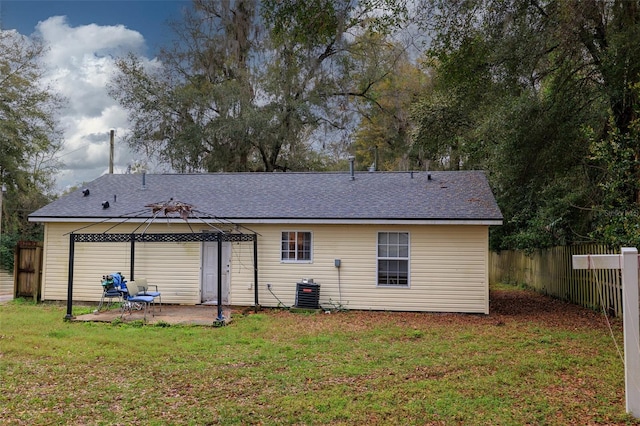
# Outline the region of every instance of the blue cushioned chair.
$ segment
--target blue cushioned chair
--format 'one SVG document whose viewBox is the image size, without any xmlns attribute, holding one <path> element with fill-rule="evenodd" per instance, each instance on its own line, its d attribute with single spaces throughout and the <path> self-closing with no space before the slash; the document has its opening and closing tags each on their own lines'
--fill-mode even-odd
<svg viewBox="0 0 640 426">
<path fill-rule="evenodd" d="M 161 292 L 158 291 L 158 285 L 149 285 L 146 278 L 138 278 L 135 280 L 130 282 L 130 284 L 135 284 L 138 290 L 136 294 L 138 296 L 149 296 L 153 297 L 153 304 L 155 309 L 155 299 L 158 298 L 159 300 L 159 309 L 161 312 L 162 301 L 161 296 Z M 150 290 L 150 286 L 154 288 L 154 290 Z"/>
<path fill-rule="evenodd" d="M 123 300 L 121 318 L 127 310 L 131 314 L 134 309 L 139 310 L 144 309 L 144 319 L 146 322 L 146 315 L 148 306 L 154 302 L 153 296 L 137 295 L 138 289 L 132 286 L 131 291 L 129 289 L 125 281 L 123 279 L 120 289 L 122 293 Z M 152 310 L 152 316 L 154 313 Z"/>
</svg>

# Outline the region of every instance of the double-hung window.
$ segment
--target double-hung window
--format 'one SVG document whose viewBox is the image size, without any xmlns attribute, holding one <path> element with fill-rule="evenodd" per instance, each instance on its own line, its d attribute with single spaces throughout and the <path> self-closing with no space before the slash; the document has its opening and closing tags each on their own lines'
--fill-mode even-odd
<svg viewBox="0 0 640 426">
<path fill-rule="evenodd" d="M 377 255 L 377 284 L 382 285 L 409 286 L 409 232 L 378 232 Z"/>
<path fill-rule="evenodd" d="M 312 258 L 312 236 L 311 232 L 291 231 L 283 231 L 281 239 L 281 260 L 284 262 L 311 262 Z"/>
</svg>

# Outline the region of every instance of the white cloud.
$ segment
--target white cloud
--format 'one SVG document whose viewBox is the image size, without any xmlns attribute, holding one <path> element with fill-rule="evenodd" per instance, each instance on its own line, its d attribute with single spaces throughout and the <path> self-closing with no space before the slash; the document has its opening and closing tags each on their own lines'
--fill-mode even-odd
<svg viewBox="0 0 640 426">
<path fill-rule="evenodd" d="M 65 17 L 57 16 L 38 23 L 36 33 L 49 48 L 43 62 L 46 69 L 46 79 L 68 102 L 67 108 L 61 112 L 59 120 L 64 132 L 65 143 L 60 158 L 65 165 L 57 177 L 57 187 L 61 189 L 93 180 L 108 171 L 109 151 L 109 130 L 116 129 L 115 169 L 122 172 L 131 161 L 132 155 L 127 147 L 118 142 L 127 131 L 127 113 L 107 93 L 107 85 L 116 69 L 114 60 L 131 52 L 141 54 L 145 48 L 145 42 L 142 35 L 121 25 L 111 26 L 85 25 L 74 27 L 69 26 Z"/>
</svg>

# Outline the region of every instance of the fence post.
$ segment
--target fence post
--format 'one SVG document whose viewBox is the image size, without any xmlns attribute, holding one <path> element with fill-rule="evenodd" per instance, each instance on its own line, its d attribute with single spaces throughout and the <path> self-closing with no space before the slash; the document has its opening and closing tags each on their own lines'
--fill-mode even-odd
<svg viewBox="0 0 640 426">
<path fill-rule="evenodd" d="M 638 328 L 639 323 L 638 278 L 638 253 L 637 248 L 629 248 L 623 247 L 620 255 L 573 255 L 573 268 L 593 270 L 598 269 L 608 269 L 621 270 L 622 279 L 623 303 L 624 358 L 625 370 L 625 389 L 626 411 L 636 418 L 640 418 L 640 350 Z"/>
<path fill-rule="evenodd" d="M 640 350 L 638 330 L 639 320 L 638 291 L 638 253 L 637 248 L 622 248 L 622 276 L 623 298 L 623 312 L 624 318 L 623 322 L 624 336 L 625 371 L 625 391 L 627 412 L 631 413 L 635 418 L 640 418 Z"/>
</svg>

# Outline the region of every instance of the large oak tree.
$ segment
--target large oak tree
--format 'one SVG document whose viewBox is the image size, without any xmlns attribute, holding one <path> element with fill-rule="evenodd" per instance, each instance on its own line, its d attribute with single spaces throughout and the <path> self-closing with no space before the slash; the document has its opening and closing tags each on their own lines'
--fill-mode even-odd
<svg viewBox="0 0 640 426">
<path fill-rule="evenodd" d="M 219 2 L 195 0 L 183 18 L 172 26 L 177 37 L 173 46 L 164 50 L 157 68 L 148 67 L 138 58 L 131 56 L 118 61 L 120 73 L 112 81 L 111 94 L 129 111 L 132 130 L 127 139 L 133 148 L 156 154 L 178 171 L 284 171 L 326 167 L 328 159 L 319 154 L 318 147 L 340 142 L 329 137 L 328 141 L 319 141 L 318 129 L 337 131 L 347 129 L 353 117 L 348 104 L 355 99 L 368 97 L 374 81 L 381 74 L 361 75 L 362 79 L 353 79 L 353 55 L 358 52 L 358 36 L 368 31 L 386 32 L 403 12 L 402 2 L 391 0 L 375 1 L 315 0 L 309 2 L 240 0 Z"/>
</svg>

